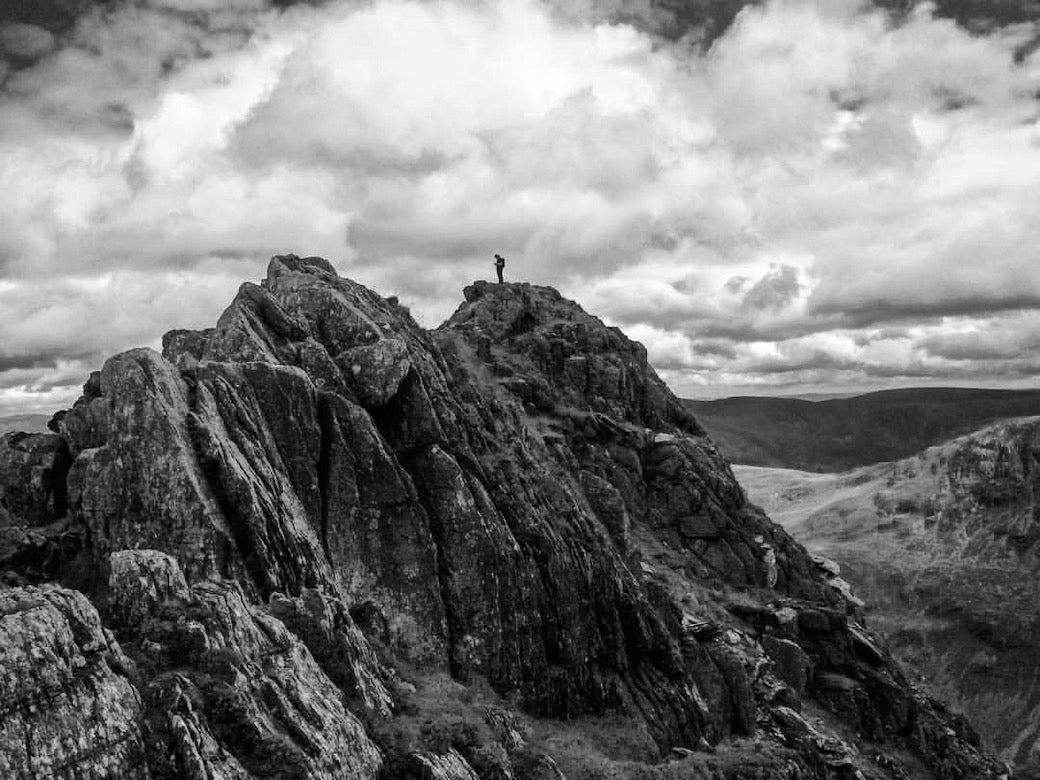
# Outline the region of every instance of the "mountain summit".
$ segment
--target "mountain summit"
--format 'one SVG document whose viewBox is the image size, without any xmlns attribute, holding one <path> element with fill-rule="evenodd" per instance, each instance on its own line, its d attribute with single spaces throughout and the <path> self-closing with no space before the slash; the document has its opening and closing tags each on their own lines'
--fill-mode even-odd
<svg viewBox="0 0 1040 780">
<path fill-rule="evenodd" d="M 419 328 L 404 307 L 336 274 L 327 260 L 286 255 L 273 258 L 261 284 L 245 284 L 212 330 L 167 333 L 161 353 L 136 349 L 110 358 L 72 409 L 54 418 L 52 434 L 9 434 L 0 440 L 0 567 L 7 583 L 0 595 L 0 690 L 6 703 L 0 742 L 0 774 L 9 777 L 72 774 L 83 777 L 504 778 L 614 777 L 999 777 L 1004 767 L 980 752 L 972 729 L 912 687 L 880 641 L 864 628 L 858 608 L 799 545 L 748 501 L 725 459 L 647 363 L 645 350 L 547 286 L 474 283 L 454 316 L 433 332 Z"/>
</svg>

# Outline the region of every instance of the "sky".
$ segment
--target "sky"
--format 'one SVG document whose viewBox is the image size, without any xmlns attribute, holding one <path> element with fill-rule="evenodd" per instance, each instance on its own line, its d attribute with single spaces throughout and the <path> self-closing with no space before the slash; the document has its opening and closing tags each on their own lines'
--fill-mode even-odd
<svg viewBox="0 0 1040 780">
<path fill-rule="evenodd" d="M 1040 374 L 1040 36 L 1035 21 L 956 23 L 927 2 L 897 16 L 853 0 L 773 0 L 744 7 L 721 33 L 677 21 L 650 0 L 350 0 L 274 6 L 267 0 L 16 0 L 0 12 L 0 415 L 63 409 L 107 356 L 134 346 L 158 346 L 164 330 L 212 326 L 243 280 L 260 280 L 273 254 L 322 255 L 344 274 L 408 305 L 421 325 L 434 328 L 458 306 L 466 283 L 494 275 L 492 254 L 507 256 L 506 278 L 551 285 L 648 347 L 651 362 L 678 395 L 703 398 L 737 394 L 836 393 L 902 386 L 1036 387 Z"/>
</svg>

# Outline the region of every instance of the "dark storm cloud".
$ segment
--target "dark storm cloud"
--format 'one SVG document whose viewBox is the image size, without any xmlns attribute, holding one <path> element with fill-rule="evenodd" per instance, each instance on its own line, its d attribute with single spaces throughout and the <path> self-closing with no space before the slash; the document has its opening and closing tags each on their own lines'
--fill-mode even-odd
<svg viewBox="0 0 1040 780">
<path fill-rule="evenodd" d="M 593 19 L 630 23 L 645 31 L 675 40 L 685 36 L 708 46 L 726 32 L 744 9 L 762 5 L 765 0 L 687 0 L 677 3 L 660 0 L 553 0 L 553 4 L 572 18 Z M 938 0 L 933 4 L 938 17 L 950 19 L 976 33 L 990 32 L 1006 25 L 1040 20 L 1040 5 L 1033 0 Z M 895 23 L 905 23 L 917 0 L 874 0 L 874 5 L 891 13 Z M 869 0 L 858 5 L 869 6 Z"/>
<path fill-rule="evenodd" d="M 1003 381 L 1014 378 L 1029 378 L 1040 376 L 1040 362 L 1034 359 L 1003 361 L 984 366 L 956 364 L 940 366 L 914 363 L 897 366 L 870 366 L 865 369 L 865 375 L 885 379 L 892 378 L 962 380 L 980 380 L 985 379 Z"/>
<path fill-rule="evenodd" d="M 53 34 L 40 26 L 17 23 L 0 23 L 0 58 L 5 59 L 16 66 L 32 62 L 51 52 L 55 45 L 55 39 Z"/>
<path fill-rule="evenodd" d="M 857 347 L 864 347 L 869 345 L 874 342 L 883 340 L 904 339 L 910 338 L 911 334 L 910 330 L 906 328 L 892 327 L 886 327 L 862 333 L 855 336 L 854 342 Z"/>
<path fill-rule="evenodd" d="M 923 351 L 932 356 L 952 361 L 978 363 L 989 363 L 1013 360 L 1017 358 L 1040 359 L 1033 357 L 1040 355 L 1040 313 L 1028 312 L 1013 318 L 992 318 L 979 323 L 970 330 L 934 334 L 922 340 L 920 345 Z"/>
<path fill-rule="evenodd" d="M 880 324 L 913 321 L 933 321 L 945 317 L 965 317 L 1015 311 L 1040 309 L 1040 293 L 981 294 L 976 296 L 965 290 L 964 294 L 936 300 L 898 300 L 866 297 L 850 301 L 847 295 L 838 300 L 818 301 L 810 299 L 808 308 L 809 314 L 837 317 L 843 328 L 862 328 Z"/>
<path fill-rule="evenodd" d="M 805 354 L 778 357 L 771 359 L 752 360 L 746 368 L 753 373 L 766 375 L 781 374 L 788 374 L 805 371 L 833 370 L 842 371 L 863 369 L 863 364 L 855 360 L 844 358 L 819 350 L 815 350 Z"/>
<path fill-rule="evenodd" d="M 737 352 L 735 344 L 721 339 L 697 339 L 692 346 L 694 354 L 702 356 L 716 356 L 732 360 L 737 357 Z"/>
<path fill-rule="evenodd" d="M 674 41 L 685 38 L 706 48 L 727 30 L 741 11 L 748 6 L 760 5 L 763 0 L 685 0 L 676 4 L 665 0 L 551 0 L 550 4 L 566 19 L 629 24 L 643 31 Z"/>
<path fill-rule="evenodd" d="M 39 26 L 53 33 L 65 32 L 73 26 L 80 16 L 92 9 L 115 5 L 118 0 L 14 0 L 0 5 L 0 24 L 7 23 Z"/>
<path fill-rule="evenodd" d="M 735 316 L 723 321 L 717 319 L 705 320 L 695 324 L 686 331 L 692 335 L 712 339 L 726 339 L 736 343 L 771 342 L 782 342 L 838 327 L 839 320 L 831 320 L 830 325 L 823 319 L 817 320 L 797 318 L 784 323 L 767 320 L 760 322 Z"/>
<path fill-rule="evenodd" d="M 975 339 L 953 338 L 937 336 L 924 341 L 920 346 L 930 355 L 953 361 L 964 361 L 981 362 L 1012 358 L 1020 353 L 1021 346 L 1016 343 L 995 344 L 987 340 Z"/>
<path fill-rule="evenodd" d="M 775 265 L 745 293 L 742 303 L 742 307 L 763 310 L 767 309 L 777 311 L 789 304 L 798 294 L 800 288 L 797 269 L 789 265 Z"/>
<path fill-rule="evenodd" d="M 86 381 L 91 371 L 100 369 L 104 358 L 99 355 L 90 360 L 64 360 L 61 366 L 55 365 L 39 367 L 30 374 L 25 371 L 0 371 L 0 390 L 23 390 L 26 394 L 39 395 L 46 395 L 55 391 L 78 391 Z M 0 401 L 0 409 L 5 408 Z"/>
<path fill-rule="evenodd" d="M 102 0 L 10 0 L 0 5 L 0 23 L 22 24 L 38 26 L 54 34 L 67 33 L 86 13 L 112 11 L 132 5 L 147 7 L 162 11 L 181 14 L 203 20 L 209 11 L 220 10 L 221 6 L 234 6 L 235 2 L 191 0 Z M 321 6 L 325 0 L 265 0 L 264 4 L 277 8 L 287 8 L 297 5 Z"/>
<path fill-rule="evenodd" d="M 68 357 L 72 359 L 80 356 L 66 355 L 62 349 L 59 354 L 39 355 L 0 355 L 0 375 L 20 369 L 31 369 L 50 368 L 56 365 L 57 357 Z"/>
</svg>

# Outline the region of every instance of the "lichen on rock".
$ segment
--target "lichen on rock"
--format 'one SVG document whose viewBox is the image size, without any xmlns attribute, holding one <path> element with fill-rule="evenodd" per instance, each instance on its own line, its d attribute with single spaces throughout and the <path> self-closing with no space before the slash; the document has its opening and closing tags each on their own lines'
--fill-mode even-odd
<svg viewBox="0 0 1040 780">
<path fill-rule="evenodd" d="M 126 674 L 130 663 L 101 621 L 96 610 L 82 594 L 52 585 L 37 587 L 0 589 L 0 776 L 14 780 L 34 780 L 41 777 L 138 778 L 149 778 L 141 726 L 142 698 Z"/>
</svg>

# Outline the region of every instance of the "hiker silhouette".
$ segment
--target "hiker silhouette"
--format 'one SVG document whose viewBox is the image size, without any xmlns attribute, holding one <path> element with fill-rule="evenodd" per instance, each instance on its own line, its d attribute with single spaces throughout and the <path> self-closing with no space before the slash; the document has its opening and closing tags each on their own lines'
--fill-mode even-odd
<svg viewBox="0 0 1040 780">
<path fill-rule="evenodd" d="M 503 283 L 503 270 L 506 262 L 504 257 L 496 253 L 494 256 L 495 260 L 495 266 L 497 274 L 498 283 Z"/>
</svg>

